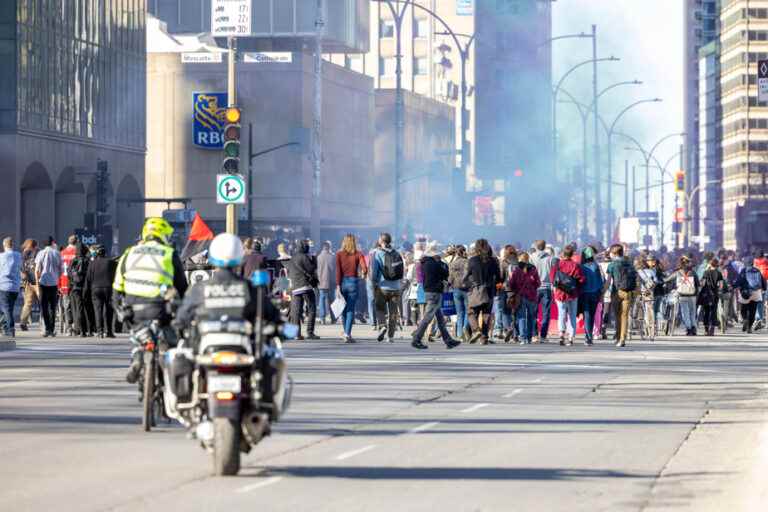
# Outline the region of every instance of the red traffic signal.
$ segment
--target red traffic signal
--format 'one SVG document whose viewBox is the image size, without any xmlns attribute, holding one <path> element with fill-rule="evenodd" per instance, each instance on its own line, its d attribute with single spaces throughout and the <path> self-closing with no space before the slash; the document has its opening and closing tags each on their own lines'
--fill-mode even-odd
<svg viewBox="0 0 768 512">
<path fill-rule="evenodd" d="M 681 170 L 676 173 L 675 178 L 675 188 L 676 192 L 684 192 L 685 190 L 685 172 Z"/>
</svg>

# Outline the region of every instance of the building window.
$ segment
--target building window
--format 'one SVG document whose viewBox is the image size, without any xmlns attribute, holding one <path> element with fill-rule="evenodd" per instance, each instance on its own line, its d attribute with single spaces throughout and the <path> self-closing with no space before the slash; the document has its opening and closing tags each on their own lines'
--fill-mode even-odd
<svg viewBox="0 0 768 512">
<path fill-rule="evenodd" d="M 429 38 L 429 20 L 426 18 L 418 18 L 414 20 L 414 28 L 413 32 L 414 38 Z"/>
<path fill-rule="evenodd" d="M 414 75 L 428 75 L 428 59 L 425 57 L 417 57 L 413 59 L 413 66 L 414 72 L 413 70 Z"/>
<path fill-rule="evenodd" d="M 381 56 L 379 59 L 379 76 L 394 76 L 396 69 L 396 63 L 395 58 L 390 57 L 386 58 Z"/>
<path fill-rule="evenodd" d="M 394 20 L 390 19 L 381 19 L 379 26 L 379 38 L 393 38 L 395 35 L 395 24 Z"/>
</svg>

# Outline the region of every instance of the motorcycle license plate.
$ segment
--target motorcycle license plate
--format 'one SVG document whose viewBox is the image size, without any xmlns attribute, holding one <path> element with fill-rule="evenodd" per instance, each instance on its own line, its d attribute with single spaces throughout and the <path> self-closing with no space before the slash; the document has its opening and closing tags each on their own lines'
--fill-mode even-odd
<svg viewBox="0 0 768 512">
<path fill-rule="evenodd" d="M 241 390 L 241 376 L 225 376 L 218 375 L 208 377 L 208 392 L 213 393 L 223 391 L 227 391 L 235 393 L 239 393 Z"/>
</svg>

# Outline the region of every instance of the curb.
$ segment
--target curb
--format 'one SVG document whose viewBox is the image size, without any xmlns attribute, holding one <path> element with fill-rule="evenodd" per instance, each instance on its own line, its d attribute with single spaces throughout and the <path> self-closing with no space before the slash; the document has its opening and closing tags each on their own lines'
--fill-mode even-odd
<svg viewBox="0 0 768 512">
<path fill-rule="evenodd" d="M 16 344 L 15 340 L 10 340 L 6 341 L 0 341 L 0 351 L 6 351 L 13 350 L 16 348 Z"/>
</svg>

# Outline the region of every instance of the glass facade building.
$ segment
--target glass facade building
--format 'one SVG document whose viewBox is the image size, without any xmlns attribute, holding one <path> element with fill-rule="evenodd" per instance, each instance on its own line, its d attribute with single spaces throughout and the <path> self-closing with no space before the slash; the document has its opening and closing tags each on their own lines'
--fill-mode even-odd
<svg viewBox="0 0 768 512">
<path fill-rule="evenodd" d="M 718 41 L 713 41 L 700 49 L 699 70 L 699 131 L 698 138 L 699 142 L 698 153 L 699 157 L 698 178 L 700 189 L 698 200 L 699 206 L 699 232 L 703 239 L 699 246 L 708 249 L 715 249 L 723 246 L 722 226 L 723 222 L 722 163 L 722 113 L 720 83 L 720 46 Z"/>
<path fill-rule="evenodd" d="M 98 143 L 143 149 L 145 145 L 146 93 L 146 73 L 145 0 L 18 0 L 14 2 L 6 0 L 2 3 L 15 4 L 16 32 L 16 113 L 15 120 L 3 117 L 4 123 L 14 121 L 17 129 L 44 132 L 85 139 Z"/>
</svg>

